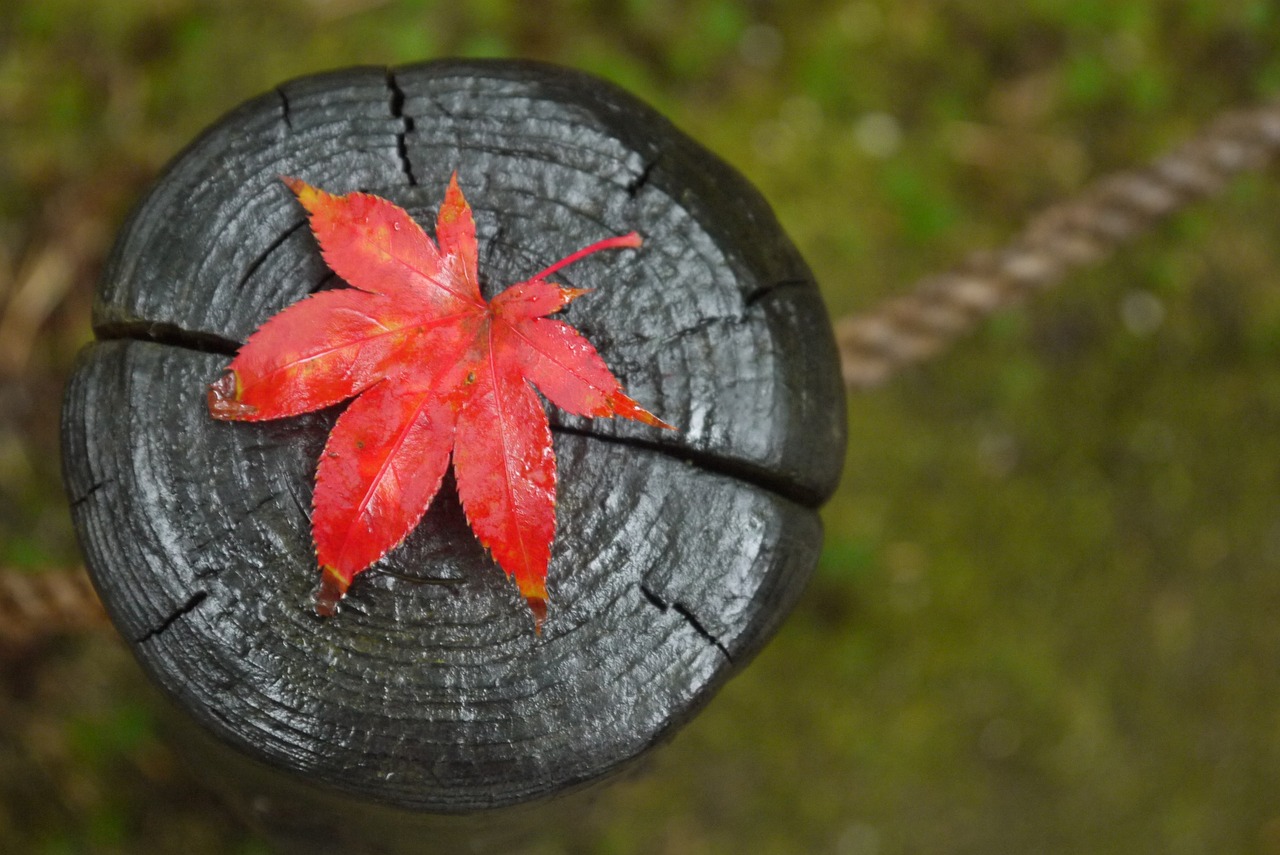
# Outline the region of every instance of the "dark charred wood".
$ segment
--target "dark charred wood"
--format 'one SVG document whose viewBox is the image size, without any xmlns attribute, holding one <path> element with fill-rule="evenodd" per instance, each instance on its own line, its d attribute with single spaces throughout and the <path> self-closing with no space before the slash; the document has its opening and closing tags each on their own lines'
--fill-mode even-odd
<svg viewBox="0 0 1280 855">
<path fill-rule="evenodd" d="M 254 763 L 344 802 L 426 813 L 469 813 L 556 796 L 621 770 L 687 722 L 772 633 L 802 590 L 821 546 L 817 506 L 833 491 L 843 454 L 845 413 L 832 334 L 811 274 L 758 193 L 733 171 L 625 92 L 577 73 L 526 63 L 442 62 L 395 70 L 356 69 L 295 81 L 230 113 L 177 158 L 132 215 L 109 261 L 94 310 L 99 342 L 87 348 L 69 386 L 63 419 L 66 481 L 87 562 L 107 610 L 147 671 L 182 710 Z M 542 635 L 535 635 L 521 596 L 471 536 L 449 482 L 409 540 L 356 581 L 336 618 L 321 621 L 310 608 L 317 577 L 309 531 L 313 468 L 338 409 L 272 423 L 222 423 L 208 417 L 203 395 L 227 362 L 226 353 L 277 310 L 332 281 L 295 201 L 277 177 L 291 174 L 335 192 L 365 189 L 404 205 L 429 228 L 453 170 L 477 214 L 483 288 L 488 296 L 590 241 L 636 229 L 647 239 L 641 251 L 596 255 L 562 272 L 561 282 L 596 289 L 564 313 L 597 347 L 633 397 L 680 429 L 669 433 L 628 422 L 553 416 L 559 470 L 558 530 L 549 577 L 551 609 Z"/>
</svg>

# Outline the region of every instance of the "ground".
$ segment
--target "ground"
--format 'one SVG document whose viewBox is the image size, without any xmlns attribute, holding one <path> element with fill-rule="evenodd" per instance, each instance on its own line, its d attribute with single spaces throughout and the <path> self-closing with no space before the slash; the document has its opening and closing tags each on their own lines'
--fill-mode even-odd
<svg viewBox="0 0 1280 855">
<path fill-rule="evenodd" d="M 590 818 L 530 843 L 532 853 L 1136 853 L 1280 852 L 1280 508 L 1280 183 L 1274 173 L 1237 182 L 1224 197 L 1190 210 L 1123 254 L 991 322 L 952 353 L 849 402 L 850 448 L 841 489 L 825 510 L 827 545 L 814 584 L 773 644 L 639 777 L 607 790 Z M 1152 158 L 1225 108 L 1260 103 L 1280 91 L 1280 10 L 1263 0 L 777 2 L 545 0 L 537 3 L 346 0 L 119 0 L 9 0 L 0 7 L 0 566 L 32 574 L 79 562 L 58 475 L 57 423 L 61 386 L 85 341 L 95 276 L 130 206 L 171 156 L 222 112 L 292 76 L 350 64 L 390 64 L 451 55 L 532 57 L 579 67 L 629 87 L 755 181 L 815 270 L 834 316 L 853 312 L 1011 236 L 1030 215 L 1096 176 Z M 267 851 L 172 753 L 164 711 L 108 629 L 6 649 L 0 663 L 0 851 L 254 853 Z"/>
</svg>

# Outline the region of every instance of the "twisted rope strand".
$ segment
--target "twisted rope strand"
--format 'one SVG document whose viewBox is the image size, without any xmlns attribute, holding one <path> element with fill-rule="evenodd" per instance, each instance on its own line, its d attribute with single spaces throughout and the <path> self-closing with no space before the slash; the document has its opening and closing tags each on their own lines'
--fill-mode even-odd
<svg viewBox="0 0 1280 855">
<path fill-rule="evenodd" d="M 27 573 L 10 568 L 0 568 L 0 650 L 20 650 L 42 638 L 60 633 L 75 632 L 107 625 L 106 616 L 83 568 Z"/>
<path fill-rule="evenodd" d="M 878 386 L 899 370 L 931 358 L 974 329 L 985 317 L 1058 283 L 1074 270 L 1096 264 L 1189 204 L 1220 192 L 1235 174 L 1267 168 L 1280 152 L 1280 103 L 1222 114 L 1194 137 L 1144 167 L 1104 176 L 1084 188 L 1078 195 L 1041 212 L 1002 249 L 973 253 L 952 271 L 923 278 L 905 295 L 890 298 L 863 313 L 839 319 L 835 326 L 843 378 L 848 389 L 859 390 Z"/>
</svg>

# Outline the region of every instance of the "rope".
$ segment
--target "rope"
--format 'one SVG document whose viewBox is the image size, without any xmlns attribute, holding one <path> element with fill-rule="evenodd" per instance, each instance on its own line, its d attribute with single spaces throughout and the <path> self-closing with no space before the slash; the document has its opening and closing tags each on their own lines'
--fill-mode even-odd
<svg viewBox="0 0 1280 855">
<path fill-rule="evenodd" d="M 1002 249 L 973 253 L 953 270 L 921 279 L 910 293 L 886 300 L 867 312 L 839 319 L 835 326 L 845 384 L 855 391 L 878 386 L 899 371 L 934 356 L 971 331 L 987 316 L 1056 284 L 1075 270 L 1100 262 L 1118 248 L 1133 241 L 1188 204 L 1219 193 L 1235 174 L 1267 168 L 1280 152 L 1280 104 L 1222 114 L 1196 136 L 1142 168 L 1114 173 L 1088 185 L 1075 197 L 1044 210 Z M 106 626 L 105 616 L 83 569 L 27 574 L 0 568 L 0 650 L 16 649 L 53 634 Z"/>
<path fill-rule="evenodd" d="M 9 653 L 23 650 L 39 640 L 57 634 L 80 631 L 107 625 L 106 616 L 83 568 L 32 573 L 21 572 L 10 568 L 0 568 L 0 652 Z"/>
<path fill-rule="evenodd" d="M 1058 283 L 1074 270 L 1098 263 L 1114 250 L 1133 241 L 1188 204 L 1219 193 L 1237 173 L 1266 168 L 1280 153 L 1280 103 L 1223 114 L 1191 139 L 1142 168 L 1115 173 L 1092 182 L 1075 197 L 1044 210 L 1002 249 L 973 253 L 952 271 L 922 278 L 908 294 L 888 299 L 861 314 L 840 318 L 835 325 L 844 382 L 852 390 L 876 387 L 900 370 L 932 357 L 975 328 L 985 317 Z"/>
</svg>

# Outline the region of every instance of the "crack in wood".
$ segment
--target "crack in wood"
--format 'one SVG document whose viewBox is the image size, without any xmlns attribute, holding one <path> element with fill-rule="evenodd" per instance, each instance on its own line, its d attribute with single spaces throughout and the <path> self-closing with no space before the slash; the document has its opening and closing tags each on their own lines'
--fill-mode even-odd
<svg viewBox="0 0 1280 855">
<path fill-rule="evenodd" d="M 430 90 L 419 94 L 424 94 L 433 107 L 439 111 L 444 117 L 452 120 L 456 118 L 454 112 L 448 108 L 436 93 Z"/>
<path fill-rule="evenodd" d="M 195 593 L 157 625 L 132 642 L 136 645 L 140 645 L 157 637 L 165 632 L 179 619 L 191 613 L 207 599 L 209 593 L 205 590 L 200 590 Z"/>
<path fill-rule="evenodd" d="M 312 518 L 312 509 L 309 504 L 303 501 L 293 489 L 287 491 L 290 499 L 301 515 L 310 525 Z"/>
<path fill-rule="evenodd" d="M 622 436 L 594 431 L 585 427 L 554 422 L 550 428 L 555 433 L 579 436 L 598 441 L 637 448 L 680 459 L 704 471 L 721 475 L 741 481 L 809 508 L 818 508 L 825 498 L 806 486 L 792 482 L 787 475 L 773 472 L 759 465 L 738 461 L 685 445 L 631 436 Z M 125 340 L 144 341 L 202 353 L 234 357 L 242 345 L 241 342 L 210 333 L 186 330 L 171 323 L 124 320 L 100 324 L 94 331 L 99 341 Z M 680 332 L 683 336 L 694 329 L 719 323 L 741 323 L 746 319 L 714 318 Z M 552 418 L 562 418 L 558 411 L 553 411 Z"/>
<path fill-rule="evenodd" d="M 418 182 L 408 154 L 406 136 L 415 131 L 416 125 L 412 117 L 404 113 L 405 94 L 399 85 L 393 70 L 388 69 L 386 73 L 387 86 L 390 92 L 390 109 L 392 117 L 401 121 L 401 129 L 395 136 L 397 153 L 401 166 L 410 186 L 417 186 Z"/>
<path fill-rule="evenodd" d="M 663 612 L 673 611 L 682 617 L 685 621 L 696 633 L 715 646 L 724 656 L 727 661 L 732 663 L 733 659 L 726 646 L 711 632 L 706 627 L 684 603 L 677 601 L 668 601 L 661 597 L 646 585 L 639 583 L 638 588 L 640 592 L 649 603 Z"/>
<path fill-rule="evenodd" d="M 660 155 L 645 163 L 641 170 L 628 183 L 625 188 L 628 195 L 631 199 L 635 199 L 648 183 L 654 170 L 661 160 Z"/>
<path fill-rule="evenodd" d="M 288 131 L 293 132 L 293 127 L 289 97 L 282 87 L 277 87 L 275 91 L 281 103 L 281 107 L 282 119 Z"/>
<path fill-rule="evenodd" d="M 308 224 L 307 220 L 303 219 L 291 226 L 268 244 L 254 259 L 247 267 L 237 283 L 236 289 L 241 290 L 257 271 L 263 265 L 273 252 L 286 242 L 296 232 Z"/>
<path fill-rule="evenodd" d="M 70 508 L 77 508 L 85 502 L 100 490 L 116 481 L 115 477 L 109 477 L 96 481 L 89 486 L 81 495 L 71 501 Z"/>
<path fill-rule="evenodd" d="M 173 323 L 131 319 L 107 322 L 96 325 L 94 331 L 98 341 L 126 340 L 143 341 L 204 353 L 233 357 L 242 346 L 241 342 L 208 332 L 187 330 Z"/>
<path fill-rule="evenodd" d="M 718 456 L 695 448 L 631 436 L 621 436 L 596 432 L 576 426 L 552 423 L 552 433 L 578 436 L 601 442 L 645 450 L 681 460 L 705 472 L 724 476 L 742 482 L 809 508 L 817 508 L 824 502 L 822 497 L 804 486 L 792 483 L 783 475 L 772 472 L 759 466 Z"/>
</svg>

